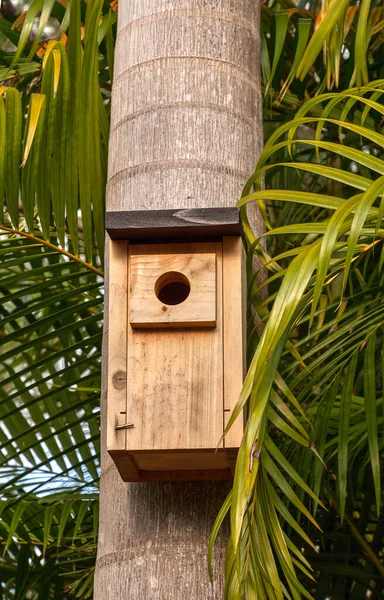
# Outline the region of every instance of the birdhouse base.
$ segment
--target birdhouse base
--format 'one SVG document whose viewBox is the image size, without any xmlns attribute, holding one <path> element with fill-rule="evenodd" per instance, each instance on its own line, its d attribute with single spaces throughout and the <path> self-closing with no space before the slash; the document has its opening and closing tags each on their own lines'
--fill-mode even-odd
<svg viewBox="0 0 384 600">
<path fill-rule="evenodd" d="M 180 450 L 174 451 L 128 453 L 124 451 L 109 451 L 123 480 L 128 482 L 157 481 L 231 480 L 233 476 L 238 448 L 215 451 L 211 449 L 191 451 L 184 451 Z"/>
</svg>

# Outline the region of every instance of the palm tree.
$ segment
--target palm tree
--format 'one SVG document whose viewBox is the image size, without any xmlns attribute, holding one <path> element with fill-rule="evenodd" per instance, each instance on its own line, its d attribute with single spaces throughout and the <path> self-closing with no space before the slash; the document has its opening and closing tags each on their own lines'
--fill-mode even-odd
<svg viewBox="0 0 384 600">
<path fill-rule="evenodd" d="M 383 8 L 377 1 L 284 2 L 263 4 L 261 33 L 267 143 L 256 170 L 245 188 L 240 205 L 257 201 L 267 227 L 266 244 L 255 238 L 244 216 L 244 227 L 249 248 L 249 306 L 266 323 L 262 335 L 250 317 L 248 374 L 237 412 L 247 402 L 250 413 L 232 490 L 214 526 L 209 553 L 225 513 L 231 512 L 231 532 L 226 561 L 226 598 L 279 598 L 379 598 L 383 596 L 383 530 L 381 474 L 383 437 L 382 386 L 382 180 L 383 172 L 381 126 L 383 83 L 371 83 L 381 74 Z M 2 360 L 0 370 L 3 425 L 0 431 L 2 450 L 0 528 L 3 547 L 0 594 L 4 599 L 92 597 L 98 514 L 99 439 L 98 428 L 102 308 L 104 191 L 106 176 L 110 83 L 113 66 L 116 8 L 98 0 L 86 3 L 33 0 L 27 13 L 14 11 L 15 2 L 3 1 L 0 25 L 0 190 L 5 201 L 0 238 Z M 255 251 L 270 274 L 260 289 L 250 270 Z"/>
</svg>

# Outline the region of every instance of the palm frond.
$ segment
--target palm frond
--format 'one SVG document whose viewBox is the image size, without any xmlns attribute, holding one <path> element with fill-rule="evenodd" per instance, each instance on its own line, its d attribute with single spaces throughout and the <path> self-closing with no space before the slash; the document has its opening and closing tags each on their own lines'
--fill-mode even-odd
<svg viewBox="0 0 384 600">
<path fill-rule="evenodd" d="M 106 59 L 99 60 L 99 45 L 113 45 L 113 27 L 117 18 L 110 10 L 104 14 L 102 0 L 88 4 L 83 24 L 79 2 L 71 1 L 66 12 L 62 5 L 51 0 L 34 0 L 26 14 L 17 41 L 10 32 L 18 31 L 14 24 L 3 22 L 1 33 L 17 42 L 17 50 L 1 57 L 0 78 L 4 81 L 0 91 L 0 115 L 5 133 L 4 143 L 0 145 L 0 194 L 11 217 L 13 230 L 18 232 L 20 219 L 24 214 L 29 233 L 34 231 L 34 218 L 38 215 L 44 238 L 48 241 L 51 227 L 55 227 L 61 246 L 65 244 L 65 235 L 69 232 L 75 255 L 79 252 L 79 218 L 81 222 L 81 238 L 85 247 L 87 259 L 91 263 L 95 247 L 102 258 L 104 245 L 104 194 L 106 179 L 108 132 L 107 108 L 104 98 L 109 102 L 110 76 Z M 42 41 L 42 34 L 53 12 L 62 14 L 62 26 L 56 30 L 54 39 Z M 36 33 L 31 37 L 37 15 L 39 24 Z M 24 71 L 19 69 L 21 59 Z M 13 81 L 17 72 L 18 80 Z"/>
<path fill-rule="evenodd" d="M 23 501 L 15 503 L 9 501 L 2 506 L 0 529 L 0 534 L 3 541 L 3 551 L 0 566 L 2 588 L 7 597 L 18 598 L 34 597 L 43 593 L 45 598 L 55 600 L 65 600 L 71 598 L 79 598 L 84 599 L 92 597 L 93 583 L 94 559 L 98 519 L 98 508 L 97 495 L 82 493 L 77 496 L 72 493 L 67 495 L 60 493 L 58 501 L 54 497 L 44 500 L 32 495 L 26 496 Z"/>
<path fill-rule="evenodd" d="M 322 503 L 337 514 L 342 523 L 354 511 L 364 492 L 360 478 L 371 476 L 377 515 L 383 501 L 381 482 L 383 428 L 381 363 L 382 359 L 384 312 L 382 274 L 382 245 L 384 237 L 382 172 L 384 139 L 379 131 L 382 112 L 383 83 L 379 81 L 361 90 L 353 89 L 337 95 L 328 94 L 307 102 L 322 108 L 320 119 L 305 116 L 312 107 L 304 104 L 297 117 L 280 128 L 269 139 L 253 176 L 248 183 L 239 206 L 256 201 L 270 224 L 267 253 L 258 243 L 244 220 L 250 248 L 255 249 L 271 274 L 263 289 L 268 288 L 268 297 L 263 299 L 252 278 L 251 301 L 266 325 L 254 349 L 244 387 L 229 426 L 247 403 L 248 417 L 236 467 L 233 491 L 227 508 L 231 515 L 231 543 L 228 548 L 227 599 L 238 598 L 250 587 L 255 598 L 276 599 L 288 594 L 293 598 L 317 597 L 315 583 L 303 585 L 302 579 L 311 572 L 302 562 L 303 554 L 294 543 L 297 534 L 313 547 L 318 537 L 317 524 L 309 509 L 317 510 L 318 523 L 323 520 Z M 264 175 L 270 171 L 298 172 L 301 189 L 261 189 Z M 285 205 L 298 202 L 317 213 L 315 221 L 297 220 L 293 214 L 287 223 Z M 281 525 L 288 515 L 296 515 L 290 524 L 296 535 L 285 539 Z M 355 574 L 348 572 L 351 591 L 359 577 L 357 568 Z M 350 137 L 354 140 L 353 157 L 348 154 Z M 307 128 L 314 128 L 310 136 L 298 137 Z M 307 415 L 314 429 L 310 428 L 303 415 Z M 356 480 L 352 474 L 357 469 L 360 474 Z M 263 540 L 261 544 L 252 543 L 254 538 Z M 284 161 L 278 160 L 283 151 Z"/>
<path fill-rule="evenodd" d="M 13 2 L 2 2 L 0 25 L 0 191 L 3 207 L 0 229 L 0 296 L 1 327 L 0 400 L 4 417 L 0 432 L 2 463 L 0 470 L 1 538 L 4 551 L 0 566 L 1 580 L 0 595 L 5 598 L 89 598 L 92 594 L 98 510 L 100 355 L 103 297 L 104 192 L 106 176 L 110 90 L 109 63 L 113 57 L 116 14 L 100 0 L 82 5 L 74 0 L 64 4 L 51 0 L 33 0 L 26 13 L 18 14 Z"/>
<path fill-rule="evenodd" d="M 50 234 L 50 247 L 41 238 L 41 232 L 37 231 L 34 238 L 6 234 L 0 235 L 0 281 L 2 335 L 0 339 L 0 378 L 2 382 L 0 397 L 2 413 L 5 417 L 0 428 L 2 463 L 0 471 L 0 495 L 2 507 L 0 534 L 4 550 L 0 569 L 5 590 L 9 584 L 9 598 L 28 598 L 34 589 L 41 593 L 43 579 L 47 598 L 90 597 L 92 588 L 97 512 L 97 482 L 99 474 L 99 438 L 100 354 L 103 297 L 101 291 L 102 275 L 90 270 L 81 258 L 63 256 L 57 237 Z M 94 514 L 95 523 L 83 527 L 87 514 Z M 46 564 L 50 564 L 48 580 L 46 572 Z M 66 239 L 67 250 L 72 249 Z M 63 584 L 59 591 L 59 580 Z"/>
<path fill-rule="evenodd" d="M 102 313 L 101 278 L 76 262 L 68 260 L 57 251 L 51 251 L 43 245 L 16 237 L 2 236 L 0 248 L 1 258 L 2 327 L 1 348 L 2 353 L 1 370 L 2 387 L 1 391 L 3 412 L 8 418 L 0 434 L 4 464 L 20 467 L 13 479 L 6 482 L 8 494 L 14 486 L 25 486 L 29 476 L 37 466 L 39 471 L 46 470 L 47 482 L 67 474 L 71 478 L 79 478 L 84 484 L 97 478 L 97 450 L 91 449 L 98 437 L 97 409 L 100 386 L 100 342 Z"/>
<path fill-rule="evenodd" d="M 262 4 L 261 19 L 261 61 L 266 103 L 266 116 L 273 107 L 274 116 L 295 111 L 308 97 L 317 95 L 326 89 L 347 89 L 356 84 L 359 88 L 380 77 L 380 54 L 383 42 L 382 25 L 384 18 L 382 3 L 375 0 L 364 0 L 360 2 L 353 0 L 336 0 L 300 2 L 289 0 L 271 0 Z"/>
</svg>

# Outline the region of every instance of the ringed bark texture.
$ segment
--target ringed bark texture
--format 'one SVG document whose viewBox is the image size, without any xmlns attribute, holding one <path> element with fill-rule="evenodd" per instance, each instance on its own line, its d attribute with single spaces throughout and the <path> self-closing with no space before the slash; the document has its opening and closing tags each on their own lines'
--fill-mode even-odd
<svg viewBox="0 0 384 600">
<path fill-rule="evenodd" d="M 262 146 L 261 102 L 259 75 L 259 0 L 119 0 L 119 15 L 113 92 L 107 198 L 107 211 L 117 211 L 234 206 L 246 181 L 253 171 Z M 216 571 L 214 585 L 210 584 L 206 564 L 207 542 L 215 517 L 230 488 L 224 483 L 176 483 L 124 484 L 106 451 L 103 430 L 105 420 L 106 380 L 105 376 L 102 400 L 102 467 L 99 540 L 94 600 L 210 600 L 223 598 L 223 563 L 227 532 L 223 531 L 217 542 L 215 558 Z M 108 323 L 105 323 L 105 338 L 108 334 Z M 108 364 L 105 351 L 102 363 Z"/>
</svg>

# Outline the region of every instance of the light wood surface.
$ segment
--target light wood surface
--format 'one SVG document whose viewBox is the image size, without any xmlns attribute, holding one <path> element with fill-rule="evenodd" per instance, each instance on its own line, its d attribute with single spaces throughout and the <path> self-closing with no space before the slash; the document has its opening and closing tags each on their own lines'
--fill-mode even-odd
<svg viewBox="0 0 384 600">
<path fill-rule="evenodd" d="M 135 428 L 126 431 L 126 450 L 142 450 L 215 448 L 222 434 L 223 389 L 222 316 L 222 286 L 221 277 L 217 277 L 217 327 L 208 329 L 192 329 L 188 328 L 152 330 L 128 327 L 128 346 L 127 369 L 128 377 L 127 400 L 127 419 L 135 424 Z M 184 245 L 171 245 L 175 255 L 179 250 L 191 253 L 204 254 L 208 257 L 216 256 L 217 272 L 222 272 L 222 243 L 197 243 Z M 131 246 L 130 260 L 146 252 L 148 257 L 152 251 L 166 258 L 169 254 L 169 245 L 158 245 L 153 248 L 146 246 Z"/>
<path fill-rule="evenodd" d="M 186 479 L 199 478 L 203 470 L 216 471 L 215 478 L 227 479 L 234 462 L 224 453 L 214 453 L 232 411 L 239 397 L 244 375 L 244 346 L 242 332 L 242 321 L 244 317 L 243 252 L 241 237 L 224 237 L 223 242 L 202 243 L 129 245 L 120 241 L 110 241 L 110 270 L 109 407 L 108 448 L 116 460 L 122 477 L 134 481 L 152 480 L 157 479 L 182 479 L 184 470 Z M 217 327 L 208 329 L 180 326 L 175 329 L 162 322 L 163 328 L 138 327 L 137 324 L 153 317 L 151 311 L 162 305 L 155 296 L 155 285 L 157 278 L 170 269 L 177 269 L 188 276 L 192 284 L 197 270 L 204 285 L 208 282 L 212 285 L 197 291 L 203 298 L 211 292 Z M 218 447 L 236 450 L 241 442 L 243 424 L 241 415 Z M 131 422 L 134 427 L 115 431 L 115 426 Z M 187 312 L 189 296 L 179 307 Z M 133 299 L 140 315 L 140 321 L 132 307 Z M 200 306 L 192 295 L 193 307 Z M 188 457 L 187 450 L 199 450 Z M 123 449 L 127 454 L 126 464 L 123 457 Z M 136 318 L 135 328 L 129 321 Z"/>
<path fill-rule="evenodd" d="M 109 319 L 108 342 L 108 410 L 107 449 L 125 449 L 125 436 L 115 430 L 116 425 L 126 423 L 127 371 L 127 324 L 128 296 L 127 292 L 128 286 L 128 242 L 121 240 L 113 242 L 109 240 L 109 253 L 110 257 L 109 268 Z"/>
<path fill-rule="evenodd" d="M 245 269 L 243 263 L 243 245 L 240 237 L 223 237 L 223 330 L 224 341 L 223 350 L 224 422 L 224 429 L 227 424 L 239 397 L 243 382 L 245 367 L 245 298 L 246 292 Z M 224 444 L 226 448 L 239 448 L 243 433 L 243 418 L 242 413 L 224 438 Z"/>
<path fill-rule="evenodd" d="M 172 252 L 172 245 L 168 245 L 168 253 L 156 254 L 156 245 L 151 250 L 151 254 L 140 255 L 136 254 L 130 256 L 130 302 L 129 321 L 132 327 L 139 328 L 145 327 L 150 328 L 162 326 L 186 327 L 212 327 L 216 325 L 216 256 L 214 252 L 208 253 L 178 253 Z M 170 285 L 180 284 L 182 292 L 185 288 L 188 297 L 180 303 L 175 303 L 171 296 L 171 304 L 161 302 L 156 293 L 157 282 L 160 282 L 159 287 L 166 286 L 168 281 Z M 182 274 L 183 278 L 178 278 L 177 273 Z"/>
<path fill-rule="evenodd" d="M 113 451 L 112 456 L 121 477 L 124 481 L 135 482 L 168 482 L 195 481 L 197 485 L 202 481 L 229 481 L 233 479 L 233 469 L 236 457 L 225 450 L 216 451 L 212 450 L 189 452 L 185 451 L 148 453 L 144 452 L 136 453 L 131 455 L 121 451 Z M 202 463 L 205 468 L 200 468 Z M 173 467 L 177 465 L 177 470 Z"/>
</svg>

